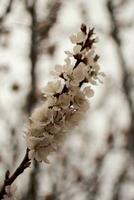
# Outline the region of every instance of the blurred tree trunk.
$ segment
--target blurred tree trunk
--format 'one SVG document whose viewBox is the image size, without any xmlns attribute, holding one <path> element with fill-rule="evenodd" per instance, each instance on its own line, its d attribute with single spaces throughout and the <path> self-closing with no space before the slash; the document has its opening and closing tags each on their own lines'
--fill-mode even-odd
<svg viewBox="0 0 134 200">
<path fill-rule="evenodd" d="M 53 26 L 56 22 L 58 13 L 59 10 L 61 5 L 60 1 L 54 1 L 52 4 L 51 2 L 48 15 L 46 18 L 42 23 L 41 21 L 41 27 L 39 22 L 36 10 L 38 1 L 32 0 L 34 1 L 30 2 L 26 0 L 25 2 L 27 10 L 31 17 L 31 44 L 30 51 L 31 69 L 31 73 L 30 71 L 31 77 L 31 89 L 27 97 L 26 104 L 26 110 L 29 116 L 36 102 L 38 97 L 37 90 L 37 85 L 36 74 L 38 57 L 41 44 L 44 40 L 48 40 L 50 30 L 51 30 Z M 33 167 L 31 170 L 30 176 L 29 185 L 27 192 L 22 198 L 22 200 L 28 200 L 26 199 L 33 200 L 37 200 L 38 192 L 38 179 L 39 169 L 39 165 L 37 161 L 33 161 Z"/>
<path fill-rule="evenodd" d="M 111 36 L 115 44 L 117 55 L 119 60 L 122 73 L 122 85 L 123 91 L 125 95 L 127 103 L 129 109 L 130 117 L 130 122 L 126 135 L 126 151 L 127 149 L 133 161 L 134 151 L 134 109 L 133 102 L 131 94 L 133 89 L 132 78 L 131 72 L 129 70 L 129 66 L 128 68 L 127 63 L 123 54 L 122 39 L 120 35 L 121 31 L 121 26 L 118 19 L 117 14 L 117 10 L 123 8 L 121 7 L 128 1 L 124 1 L 123 5 L 122 4 L 122 3 L 116 6 L 115 6 L 113 1 L 112 0 L 108 0 L 106 6 L 110 17 L 111 29 Z M 124 168 L 120 174 L 117 181 L 114 186 L 113 200 L 119 200 L 120 198 L 121 191 L 121 187 L 125 181 L 127 172 L 129 170 L 128 168 Z M 133 163 L 130 163 L 130 167 L 131 165 Z"/>
</svg>

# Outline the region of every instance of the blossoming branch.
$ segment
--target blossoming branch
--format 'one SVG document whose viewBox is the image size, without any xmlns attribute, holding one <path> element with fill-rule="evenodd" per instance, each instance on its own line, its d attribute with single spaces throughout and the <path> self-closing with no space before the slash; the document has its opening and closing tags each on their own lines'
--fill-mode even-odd
<svg viewBox="0 0 134 200">
<path fill-rule="evenodd" d="M 65 59 L 65 65 L 56 65 L 55 69 L 52 73 L 55 79 L 48 83 L 43 92 L 43 100 L 40 106 L 37 107 L 33 112 L 29 120 L 28 124 L 28 128 L 26 136 L 27 146 L 29 150 L 29 159 L 35 159 L 39 161 L 49 162 L 47 157 L 51 152 L 56 151 L 65 138 L 66 134 L 82 120 L 85 113 L 88 110 L 89 104 L 88 98 L 93 96 L 94 92 L 91 86 L 96 85 L 97 81 L 101 82 L 100 77 L 104 75 L 104 73 L 100 71 L 100 67 L 97 61 L 99 57 L 95 52 L 94 44 L 96 43 L 96 39 L 94 36 L 94 29 L 87 30 L 86 25 L 82 24 L 80 32 L 71 36 L 70 39 L 73 44 L 74 44 L 73 51 L 65 51 L 67 56 Z"/>
<path fill-rule="evenodd" d="M 56 151 L 63 142 L 67 134 L 76 126 L 80 123 L 89 107 L 89 98 L 93 96 L 94 92 L 91 85 L 97 85 L 97 82 L 102 82 L 100 77 L 104 76 L 104 73 L 100 71 L 100 67 L 98 63 L 99 56 L 95 52 L 95 44 L 97 40 L 94 33 L 94 29 L 87 29 L 86 25 L 82 24 L 81 29 L 78 33 L 72 35 L 70 39 L 74 46 L 72 51 L 65 51 L 66 56 L 64 65 L 56 65 L 55 69 L 52 73 L 54 78 L 52 81 L 47 84 L 42 93 L 42 101 L 40 105 L 35 108 L 27 124 L 26 138 L 27 148 L 26 154 L 21 164 L 12 175 L 11 177 L 9 173 L 6 174 L 4 184 L 1 190 L 0 195 L 0 199 L 6 198 L 7 194 L 8 196 L 9 187 L 22 172 L 31 164 L 31 160 L 35 159 L 38 161 L 43 161 L 49 164 L 48 156 L 50 153 Z"/>
</svg>

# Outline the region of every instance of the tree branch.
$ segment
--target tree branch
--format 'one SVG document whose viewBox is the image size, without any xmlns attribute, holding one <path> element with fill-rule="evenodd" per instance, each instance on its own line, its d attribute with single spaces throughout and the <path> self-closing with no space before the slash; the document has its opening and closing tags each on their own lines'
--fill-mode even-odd
<svg viewBox="0 0 134 200">
<path fill-rule="evenodd" d="M 2 188 L 0 192 L 0 200 L 2 200 L 4 196 L 5 194 L 6 196 L 6 186 L 10 186 L 16 179 L 18 176 L 24 172 L 24 170 L 30 166 L 31 162 L 28 156 L 28 154 L 29 150 L 27 148 L 26 153 L 23 160 L 13 174 L 12 173 L 11 177 L 8 170 L 5 176 L 5 180 Z"/>
</svg>

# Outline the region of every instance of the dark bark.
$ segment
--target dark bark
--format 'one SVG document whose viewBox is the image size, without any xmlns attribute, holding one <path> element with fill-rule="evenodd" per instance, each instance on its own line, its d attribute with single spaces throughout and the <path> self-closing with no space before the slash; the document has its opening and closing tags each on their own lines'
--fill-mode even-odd
<svg viewBox="0 0 134 200">
<path fill-rule="evenodd" d="M 6 186 L 10 186 L 16 179 L 19 175 L 23 173 L 25 169 L 29 167 L 31 163 L 30 159 L 28 158 L 28 154 L 29 150 L 27 148 L 26 153 L 23 160 L 15 171 L 10 177 L 10 174 L 8 170 L 7 173 L 6 172 L 4 183 L 2 188 L 0 192 L 0 200 L 2 200 L 4 196 L 6 193 Z"/>
<path fill-rule="evenodd" d="M 29 13 L 31 17 L 31 40 L 30 53 L 31 67 L 30 71 L 31 81 L 31 88 L 28 94 L 26 101 L 26 112 L 30 115 L 33 108 L 37 100 L 36 85 L 37 84 L 36 77 L 36 65 L 38 56 L 37 47 L 36 40 L 37 42 L 37 30 L 36 32 L 37 24 L 36 7 L 36 1 L 33 0 L 32 5 L 28 5 L 28 1 L 27 4 L 27 10 Z M 29 187 L 26 193 L 22 198 L 23 199 L 36 200 L 37 198 L 37 174 L 39 166 L 38 165 L 37 161 L 33 161 L 33 167 L 31 170 L 30 176 L 30 180 Z"/>
</svg>

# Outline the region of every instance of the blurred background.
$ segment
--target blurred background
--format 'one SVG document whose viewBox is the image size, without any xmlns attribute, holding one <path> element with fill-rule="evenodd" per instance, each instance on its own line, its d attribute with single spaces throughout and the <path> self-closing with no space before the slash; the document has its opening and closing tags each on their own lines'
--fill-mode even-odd
<svg viewBox="0 0 134 200">
<path fill-rule="evenodd" d="M 41 92 L 46 82 L 51 79 L 50 72 L 56 64 L 63 64 L 65 56 L 64 51 L 73 47 L 68 38 L 71 34 L 78 31 L 81 23 L 85 23 L 87 26 L 94 27 L 99 40 L 97 44 L 97 51 L 100 56 L 100 65 L 106 76 L 104 83 L 95 87 L 95 95 L 90 101 L 90 107 L 86 119 L 71 134 L 69 133 L 65 142 L 57 154 L 53 154 L 50 158 L 51 164 L 38 163 L 34 162 L 31 168 L 26 170 L 16 181 L 17 189 L 17 199 L 22 200 L 134 200 L 134 0 L 38 0 L 0 0 L 0 184 L 2 185 L 7 168 L 12 172 L 20 162 L 25 153 L 25 124 L 34 106 L 41 96 Z"/>
</svg>

